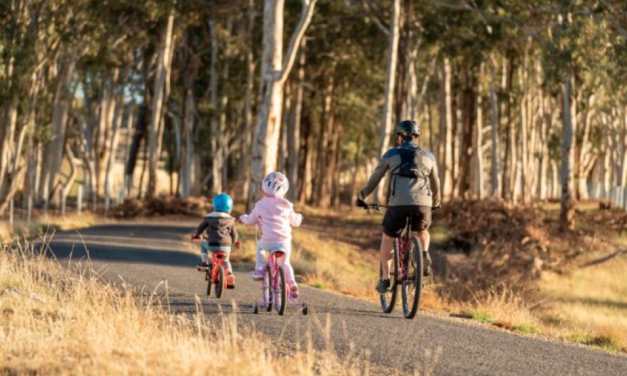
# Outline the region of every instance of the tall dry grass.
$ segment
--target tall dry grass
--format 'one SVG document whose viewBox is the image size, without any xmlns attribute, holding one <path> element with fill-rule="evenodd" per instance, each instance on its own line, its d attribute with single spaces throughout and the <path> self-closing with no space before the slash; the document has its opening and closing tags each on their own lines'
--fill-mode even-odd
<svg viewBox="0 0 627 376">
<path fill-rule="evenodd" d="M 290 356 L 279 356 L 270 339 L 255 333 L 243 333 L 238 330 L 236 315 L 206 317 L 198 304 L 197 314 L 190 317 L 170 313 L 167 304 L 158 300 L 156 296 L 139 294 L 130 288 L 117 288 L 105 283 L 89 271 L 88 265 L 78 270 L 70 270 L 49 259 L 32 245 L 13 242 L 11 246 L 4 245 L 0 251 L 0 374 L 107 374 L 188 375 L 217 374 L 229 375 L 256 374 L 270 375 L 281 374 L 315 375 L 324 374 L 349 374 L 362 373 L 363 369 L 339 360 L 334 354 L 318 352 L 309 347 Z"/>
</svg>

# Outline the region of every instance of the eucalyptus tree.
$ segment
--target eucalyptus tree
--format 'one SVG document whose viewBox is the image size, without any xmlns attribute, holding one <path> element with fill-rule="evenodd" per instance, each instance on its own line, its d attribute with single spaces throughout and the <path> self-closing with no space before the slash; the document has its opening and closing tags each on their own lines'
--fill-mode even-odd
<svg viewBox="0 0 627 376">
<path fill-rule="evenodd" d="M 299 47 L 312 18 L 317 0 L 303 0 L 303 6 L 300 20 L 293 33 L 284 60 L 283 49 L 284 0 L 264 0 L 264 48 L 262 56 L 262 74 L 263 100 L 260 104 L 253 148 L 253 161 L 251 181 L 251 189 L 249 190 L 248 205 L 251 206 L 256 197 L 264 173 L 275 170 L 278 153 L 277 148 L 281 122 L 283 91 L 284 85 L 295 61 Z"/>
</svg>

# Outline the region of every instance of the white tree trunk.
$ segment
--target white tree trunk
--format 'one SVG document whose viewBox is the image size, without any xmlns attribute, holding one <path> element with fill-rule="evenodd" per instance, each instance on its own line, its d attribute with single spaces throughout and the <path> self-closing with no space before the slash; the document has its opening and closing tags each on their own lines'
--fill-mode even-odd
<svg viewBox="0 0 627 376">
<path fill-rule="evenodd" d="M 155 196 L 157 188 L 157 173 L 159 160 L 161 152 L 161 136 L 163 133 L 163 108 L 164 104 L 167 100 L 166 95 L 166 82 L 170 74 L 170 70 L 171 56 L 170 58 L 172 40 L 174 16 L 172 11 L 168 17 L 166 27 L 163 33 L 157 60 L 157 66 L 153 88 L 152 112 L 149 127 L 149 139 L 148 172 L 149 174 L 147 196 L 151 197 Z"/>
<path fill-rule="evenodd" d="M 298 178 L 300 141 L 300 129 L 302 113 L 302 105 L 305 80 L 304 82 L 306 56 L 305 53 L 306 41 L 304 38 L 301 46 L 297 80 L 298 80 L 291 119 L 288 134 L 289 160 L 288 167 L 288 178 L 290 183 L 293 188 L 288 193 L 288 198 L 293 202 L 297 200 L 298 196 L 298 188 L 299 182 Z"/>
<path fill-rule="evenodd" d="M 382 116 L 382 121 L 380 131 L 380 138 L 379 142 L 378 155 L 383 155 L 390 146 L 390 140 L 392 131 L 393 123 L 392 115 L 394 103 L 394 95 L 396 80 L 396 73 L 398 58 L 398 47 L 400 35 L 399 28 L 401 8 L 401 0 L 393 0 L 390 26 L 390 30 L 386 71 L 386 84 L 384 96 L 384 106 Z M 384 191 L 377 188 L 374 193 L 373 197 L 378 201 L 382 201 L 382 194 Z"/>
<path fill-rule="evenodd" d="M 244 115 L 244 140 L 243 147 L 241 152 L 240 169 L 244 178 L 242 189 L 242 198 L 247 200 L 249 195 L 250 183 L 252 170 L 251 166 L 252 162 L 252 156 L 251 149 L 253 141 L 254 130 L 253 117 L 253 99 L 254 81 L 255 67 L 253 51 L 254 37 L 255 7 L 254 0 L 248 0 L 248 18 L 247 35 L 246 68 L 247 73 Z M 247 207 L 247 211 L 252 208 Z"/>
<path fill-rule="evenodd" d="M 106 165 L 104 189 L 105 202 L 108 206 L 110 202 L 113 189 L 113 178 L 112 174 L 115 162 L 119 141 L 120 130 L 123 119 L 124 111 L 124 89 L 121 87 L 117 97 L 116 112 L 111 131 L 111 136 L 107 143 L 106 147 L 109 149 L 107 162 Z"/>
<path fill-rule="evenodd" d="M 473 174 L 472 172 L 473 180 L 473 192 L 475 196 L 480 199 L 483 199 L 485 195 L 484 188 L 483 165 L 483 135 L 484 129 L 483 125 L 484 121 L 483 108 L 483 85 L 482 85 L 485 67 L 483 62 L 480 69 L 480 83 L 477 92 L 477 109 L 476 130 L 474 133 L 472 142 Z"/>
<path fill-rule="evenodd" d="M 571 119 L 571 111 L 570 100 L 571 86 L 570 79 L 567 77 L 562 85 L 563 105 L 563 130 L 562 159 L 561 182 L 562 187 L 561 206 L 561 225 L 563 229 L 572 229 L 574 226 L 574 208 L 571 197 L 571 154 L 573 130 Z"/>
<path fill-rule="evenodd" d="M 185 150 L 184 162 L 182 165 L 181 188 L 181 196 L 186 197 L 190 196 L 192 192 L 192 183 L 197 178 L 194 176 L 193 161 L 193 157 L 195 153 L 194 146 L 194 124 L 195 104 L 193 96 L 193 91 L 189 87 L 186 91 L 184 120 L 185 124 L 184 126 Z"/>
<path fill-rule="evenodd" d="M 256 198 L 260 183 L 265 173 L 271 172 L 276 168 L 279 127 L 281 121 L 283 88 L 286 79 L 290 72 L 303 36 L 311 20 L 317 0 L 303 0 L 303 8 L 300 21 L 292 36 L 285 63 L 283 63 L 283 20 L 284 0 L 266 0 L 264 8 L 264 48 L 262 65 L 265 69 L 262 73 L 262 83 L 264 90 L 263 101 L 258 116 L 253 148 L 253 157 L 251 187 L 249 191 L 248 204 L 250 208 Z"/>
<path fill-rule="evenodd" d="M 67 123 L 69 105 L 68 88 L 74 70 L 75 62 L 73 56 L 65 55 L 66 57 L 59 57 L 58 67 L 57 86 L 56 86 L 52 117 L 52 131 L 53 137 L 51 141 L 46 145 L 44 163 L 42 174 L 42 192 L 44 201 L 48 201 L 51 196 L 55 200 L 54 204 L 58 207 L 59 203 L 56 199 L 60 196 L 53 194 L 60 183 L 60 174 L 63 156 Z"/>
<path fill-rule="evenodd" d="M 452 130 L 453 126 L 452 105 L 452 69 L 450 60 L 445 58 L 440 71 L 440 144 L 442 152 L 440 157 L 442 182 L 442 196 L 444 200 L 448 200 L 452 197 L 453 189 L 453 152 L 452 148 L 453 138 Z"/>
<path fill-rule="evenodd" d="M 498 101 L 495 88 L 495 74 L 494 69 L 491 69 L 490 76 L 490 97 L 491 143 L 490 153 L 491 165 L 491 197 L 500 197 L 501 194 L 500 189 L 501 186 L 500 181 L 500 164 L 499 141 L 499 137 L 498 133 L 499 127 L 499 118 Z"/>
</svg>

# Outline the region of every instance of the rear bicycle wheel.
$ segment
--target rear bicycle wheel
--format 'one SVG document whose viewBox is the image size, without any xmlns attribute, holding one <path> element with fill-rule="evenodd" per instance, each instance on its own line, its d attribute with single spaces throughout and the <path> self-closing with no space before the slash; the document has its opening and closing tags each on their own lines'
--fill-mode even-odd
<svg viewBox="0 0 627 376">
<path fill-rule="evenodd" d="M 225 285 L 225 275 L 223 267 L 220 265 L 218 268 L 218 279 L 215 284 L 215 290 L 216 298 L 221 298 Z"/>
<path fill-rule="evenodd" d="M 280 266 L 278 272 L 275 288 L 275 294 L 274 292 L 275 300 L 275 304 L 276 310 L 279 315 L 283 315 L 285 310 L 287 298 L 286 283 L 284 271 L 282 266 Z"/>
<path fill-rule="evenodd" d="M 206 274 L 207 288 L 207 292 L 206 290 L 207 296 L 210 296 L 213 282 L 211 277 L 211 273 L 208 269 L 207 271 Z"/>
<path fill-rule="evenodd" d="M 398 267 L 398 242 L 395 240 L 394 245 L 393 260 L 390 272 L 390 289 L 385 293 L 380 293 L 380 300 L 382 309 L 384 313 L 390 313 L 393 311 L 396 301 L 397 293 Z M 380 279 L 382 276 L 382 268 L 380 265 Z"/>
<path fill-rule="evenodd" d="M 414 318 L 419 308 L 420 301 L 423 284 L 423 272 L 424 264 L 422 248 L 419 240 L 414 235 L 411 239 L 408 245 L 406 266 L 407 277 L 402 283 L 402 297 L 403 309 L 405 318 L 410 319 Z"/>
<path fill-rule="evenodd" d="M 272 273 L 270 265 L 267 265 L 264 275 L 264 278 L 262 282 L 262 287 L 264 303 L 266 312 L 270 312 L 272 309 L 273 300 L 272 283 Z"/>
</svg>

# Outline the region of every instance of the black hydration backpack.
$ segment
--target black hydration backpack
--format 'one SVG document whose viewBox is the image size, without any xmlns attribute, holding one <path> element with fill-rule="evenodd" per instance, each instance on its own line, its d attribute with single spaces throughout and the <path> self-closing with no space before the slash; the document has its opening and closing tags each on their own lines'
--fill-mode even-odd
<svg viewBox="0 0 627 376">
<path fill-rule="evenodd" d="M 398 150 L 400 154 L 401 162 L 399 166 L 392 171 L 393 178 L 392 181 L 392 190 L 391 195 L 394 196 L 396 192 L 396 181 L 397 177 L 423 180 L 428 188 L 430 193 L 430 188 L 426 182 L 428 177 L 428 173 L 424 171 L 424 167 L 422 161 L 424 154 L 421 148 L 399 148 Z"/>
<path fill-rule="evenodd" d="M 398 150 L 400 154 L 401 163 L 393 172 L 393 174 L 399 176 L 409 178 L 427 178 L 423 170 L 423 166 L 422 162 L 423 154 L 422 149 L 418 148 L 414 149 L 404 148 L 399 148 Z"/>
</svg>

